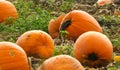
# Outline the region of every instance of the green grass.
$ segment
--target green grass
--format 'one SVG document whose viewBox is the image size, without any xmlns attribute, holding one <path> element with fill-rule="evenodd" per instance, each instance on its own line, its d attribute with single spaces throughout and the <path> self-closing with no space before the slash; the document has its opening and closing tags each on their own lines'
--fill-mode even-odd
<svg viewBox="0 0 120 70">
<path fill-rule="evenodd" d="M 64 54 L 68 55 L 73 56 L 73 46 L 56 46 L 55 49 L 54 56 L 62 54 Z"/>
<path fill-rule="evenodd" d="M 0 41 L 5 41 L 3 40 L 7 41 L 11 41 L 15 42 L 17 37 L 21 35 L 23 33 L 30 30 L 42 30 L 46 32 L 48 32 L 47 30 L 48 24 L 50 20 L 50 19 L 54 18 L 54 16 L 50 14 L 50 11 L 44 10 L 39 7 L 40 6 L 35 6 L 33 2 L 29 1 L 31 2 L 25 2 L 22 0 L 18 0 L 18 1 L 14 3 L 14 4 L 18 11 L 19 16 L 15 21 L 14 23 L 9 25 L 1 24 L 0 27 L 0 34 L 1 38 L 0 36 Z"/>
<path fill-rule="evenodd" d="M 71 3 L 73 2 L 71 2 L 72 0 L 70 2 L 68 1 L 69 2 L 65 1 L 64 4 L 63 2 L 61 6 L 57 6 L 59 5 L 55 3 L 50 0 L 48 0 L 46 4 L 48 5 L 44 5 L 44 6 L 40 4 L 41 5 L 37 5 L 33 3 L 33 1 L 24 2 L 26 1 L 24 0 L 20 0 L 16 1 L 10 0 L 15 6 L 18 12 L 19 16 L 13 23 L 9 25 L 1 24 L 0 27 L 0 41 L 10 41 L 15 42 L 20 35 L 25 32 L 31 30 L 42 30 L 46 32 L 48 32 L 48 24 L 50 20 L 50 19 L 55 18 L 55 15 L 52 15 L 50 14 L 56 10 L 58 11 L 63 11 L 67 10 L 71 8 L 72 7 L 68 5 Z M 57 14 L 61 14 L 59 13 L 61 12 L 57 13 Z M 60 10 L 59 9 L 60 7 Z"/>
<path fill-rule="evenodd" d="M 112 15 L 114 16 L 106 15 L 104 16 L 99 16 L 96 18 L 98 22 L 99 22 L 103 29 L 103 33 L 110 39 L 114 47 L 115 46 L 120 47 L 120 16 L 116 16 Z"/>
</svg>

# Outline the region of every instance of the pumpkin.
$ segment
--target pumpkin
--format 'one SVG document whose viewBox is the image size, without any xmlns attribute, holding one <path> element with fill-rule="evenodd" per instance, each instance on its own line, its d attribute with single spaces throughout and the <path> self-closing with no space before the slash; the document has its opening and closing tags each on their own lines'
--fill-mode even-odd
<svg viewBox="0 0 120 70">
<path fill-rule="evenodd" d="M 12 17 L 12 20 L 16 19 L 18 16 L 18 15 L 17 11 L 15 7 L 11 2 L 4 0 L 0 0 L 0 22 L 4 22 L 5 21 L 9 18 Z"/>
<path fill-rule="evenodd" d="M 66 30 L 69 34 L 67 36 L 68 39 L 76 40 L 79 36 L 80 35 L 85 32 L 89 31 L 93 31 L 102 32 L 102 29 L 98 22 L 97 23 L 96 19 L 86 12 L 81 10 L 74 10 L 72 11 L 71 11 L 66 15 L 61 24 L 60 29 L 61 30 Z"/>
<path fill-rule="evenodd" d="M 57 37 L 58 37 L 59 33 L 59 29 L 61 22 L 65 16 L 67 14 L 61 14 L 60 16 L 55 19 L 52 19 L 49 21 L 48 30 L 49 33 L 53 39 Z"/>
<path fill-rule="evenodd" d="M 68 55 L 58 55 L 53 57 L 52 57 L 44 61 L 42 65 L 41 63 L 41 66 L 38 67 L 38 70 L 85 70 L 81 64 L 80 62 L 79 64 L 79 61 L 72 57 Z"/>
<path fill-rule="evenodd" d="M 83 33 L 76 41 L 74 45 L 74 57 L 80 61 L 83 65 L 86 65 L 92 67 L 100 67 L 105 66 L 109 63 L 112 58 L 113 51 L 113 47 L 111 42 L 108 37 L 101 33 L 93 31 L 88 31 L 90 32 Z"/>
<path fill-rule="evenodd" d="M 51 56 L 52 56 L 52 55 L 54 51 L 54 42 L 50 35 L 47 33 L 43 31 L 39 30 L 30 30 L 32 31 L 28 31 L 24 33 L 20 36 L 16 42 L 16 43 L 24 49 L 28 56 L 32 56 L 38 58 L 47 58 Z"/>
<path fill-rule="evenodd" d="M 0 42 L 0 70 L 30 70 L 29 64 L 27 58 L 27 56 L 24 50 L 19 46 L 14 43 L 10 42 Z"/>
<path fill-rule="evenodd" d="M 113 3 L 115 1 L 113 0 L 98 0 L 96 4 L 99 6 L 103 6 L 107 4 Z"/>
</svg>

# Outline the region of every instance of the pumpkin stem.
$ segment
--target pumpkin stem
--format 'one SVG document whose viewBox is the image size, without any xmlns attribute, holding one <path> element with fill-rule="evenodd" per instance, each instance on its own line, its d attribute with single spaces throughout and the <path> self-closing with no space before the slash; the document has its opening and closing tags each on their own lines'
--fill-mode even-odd
<svg viewBox="0 0 120 70">
<path fill-rule="evenodd" d="M 61 26 L 60 30 L 64 30 L 71 24 L 71 20 L 66 20 L 68 21 L 63 22 Z"/>
<path fill-rule="evenodd" d="M 97 54 L 93 53 L 92 53 L 88 55 L 88 60 L 94 61 L 99 59 L 98 58 Z"/>
</svg>

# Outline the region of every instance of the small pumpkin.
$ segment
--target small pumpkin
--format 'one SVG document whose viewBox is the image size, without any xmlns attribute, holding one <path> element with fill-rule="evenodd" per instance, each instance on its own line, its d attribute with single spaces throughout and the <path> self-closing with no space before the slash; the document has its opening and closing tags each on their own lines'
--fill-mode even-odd
<svg viewBox="0 0 120 70">
<path fill-rule="evenodd" d="M 76 41 L 74 45 L 74 57 L 79 60 L 82 64 L 92 67 L 99 67 L 106 66 L 110 61 L 112 59 L 113 49 L 112 43 L 110 41 L 108 37 L 101 33 L 93 31 L 88 31 L 90 32 L 83 33 Z"/>
<path fill-rule="evenodd" d="M 18 15 L 17 11 L 15 7 L 11 2 L 4 0 L 0 0 L 0 22 L 4 22 L 5 21 L 10 17 L 12 17 L 12 20 L 16 19 L 18 16 Z"/>
<path fill-rule="evenodd" d="M 114 2 L 114 0 L 99 0 L 95 3 L 99 6 L 103 6 L 107 4 L 109 4 Z"/>
<path fill-rule="evenodd" d="M 59 29 L 61 22 L 65 16 L 67 14 L 61 14 L 60 16 L 55 19 L 52 19 L 49 21 L 48 30 L 49 33 L 53 39 L 57 37 L 59 34 Z"/>
<path fill-rule="evenodd" d="M 66 30 L 69 34 L 67 36 L 68 39 L 76 40 L 79 36 L 80 35 L 85 32 L 89 31 L 93 31 L 102 32 L 102 29 L 98 22 L 97 23 L 96 19 L 86 12 L 81 10 L 74 10 L 72 11 L 71 11 L 66 15 L 61 24 L 60 29 L 61 30 Z"/>
<path fill-rule="evenodd" d="M 54 51 L 54 42 L 50 35 L 47 33 L 43 31 L 39 30 L 30 30 L 32 31 L 28 31 L 24 33 L 20 36 L 16 42 L 16 43 L 24 49 L 28 56 L 32 56 L 38 58 L 47 58 L 51 56 L 52 56 L 52 55 Z"/>
<path fill-rule="evenodd" d="M 59 55 L 52 57 L 44 61 L 42 65 L 41 63 L 41 66 L 37 69 L 40 70 L 85 70 L 81 64 L 82 63 L 78 63 L 80 62 L 78 61 L 74 58 L 68 55 Z"/>
<path fill-rule="evenodd" d="M 10 42 L 0 42 L 0 70 L 30 70 L 29 64 L 27 58 L 27 56 L 24 50 L 19 46 L 14 43 Z"/>
</svg>

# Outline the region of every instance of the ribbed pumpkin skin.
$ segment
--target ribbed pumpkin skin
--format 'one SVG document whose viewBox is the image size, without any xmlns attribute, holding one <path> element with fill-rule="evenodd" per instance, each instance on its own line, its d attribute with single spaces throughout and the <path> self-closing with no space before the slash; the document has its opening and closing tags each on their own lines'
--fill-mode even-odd
<svg viewBox="0 0 120 70">
<path fill-rule="evenodd" d="M 50 35 L 43 31 L 39 30 L 30 30 L 32 31 L 28 31 L 22 34 L 18 39 L 16 43 L 24 49 L 28 56 L 33 56 L 39 58 L 47 58 L 51 56 L 52 56 L 52 55 L 54 51 L 54 42 L 51 37 Z"/>
<path fill-rule="evenodd" d="M 81 35 L 77 40 L 74 45 L 74 57 L 80 61 L 82 63 L 87 65 L 91 67 L 97 67 L 106 66 L 110 61 L 112 59 L 113 49 L 112 43 L 110 41 L 104 34 L 98 32 L 92 31 L 88 31 L 90 32 L 87 32 Z M 96 55 L 97 57 L 97 58 L 95 57 Z"/>
<path fill-rule="evenodd" d="M 39 70 L 85 70 L 81 64 L 78 62 L 80 61 L 78 61 L 74 58 L 68 55 L 57 55 L 59 56 L 55 56 L 48 59 L 44 61 L 42 65 L 37 69 Z"/>
<path fill-rule="evenodd" d="M 18 15 L 17 11 L 15 7 L 11 2 L 4 0 L 0 0 L 0 22 L 3 22 L 10 17 L 14 18 L 13 19 L 13 20 L 17 18 L 18 16 Z"/>
<path fill-rule="evenodd" d="M 66 14 L 61 14 L 60 16 L 55 19 L 51 19 L 48 26 L 48 31 L 51 36 L 53 39 L 57 37 L 58 37 L 59 33 L 59 28 L 62 21 Z"/>
<path fill-rule="evenodd" d="M 69 32 L 68 37 L 69 38 L 75 40 L 80 36 L 78 35 L 80 35 L 85 32 L 90 31 L 95 31 L 102 32 L 102 28 L 101 27 L 94 17 L 91 16 L 91 15 L 84 11 L 78 10 L 72 10 L 74 11 L 70 11 L 65 17 L 62 22 L 62 25 L 60 26 L 64 26 L 65 24 L 63 23 L 69 20 L 71 21 L 69 22 L 71 22 L 69 26 L 67 26 L 64 30 L 68 31 Z M 63 27 L 59 27 L 61 28 Z"/>
<path fill-rule="evenodd" d="M 27 58 L 27 56 L 23 49 L 17 45 L 13 43 L 9 42 L 0 42 L 0 70 L 30 70 L 29 64 Z"/>
</svg>

